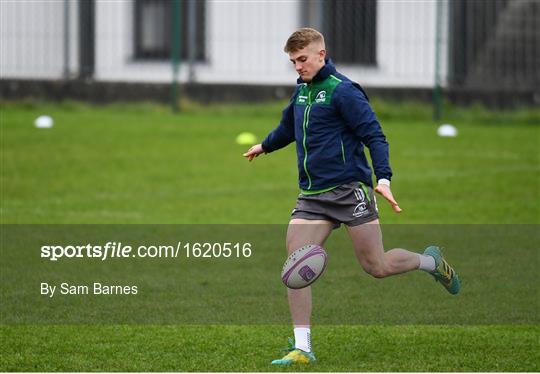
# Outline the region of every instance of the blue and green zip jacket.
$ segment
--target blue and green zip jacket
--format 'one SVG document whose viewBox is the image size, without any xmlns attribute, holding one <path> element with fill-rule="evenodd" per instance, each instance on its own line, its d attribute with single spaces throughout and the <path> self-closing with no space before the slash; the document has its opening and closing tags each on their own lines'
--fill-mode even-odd
<svg viewBox="0 0 540 374">
<path fill-rule="evenodd" d="M 389 163 L 388 144 L 377 119 L 369 104 L 367 95 L 358 83 L 353 82 L 343 75 L 337 72 L 331 61 L 327 60 L 325 65 L 308 84 L 299 79 L 297 87 L 288 105 L 283 111 L 280 123 L 266 138 L 262 144 L 263 150 L 267 153 L 280 149 L 295 141 L 297 150 L 300 188 L 304 194 L 324 192 L 345 183 L 356 181 L 372 186 L 372 170 L 364 153 L 364 146 L 368 147 L 377 180 L 384 179 L 391 180 L 392 173 Z"/>
</svg>

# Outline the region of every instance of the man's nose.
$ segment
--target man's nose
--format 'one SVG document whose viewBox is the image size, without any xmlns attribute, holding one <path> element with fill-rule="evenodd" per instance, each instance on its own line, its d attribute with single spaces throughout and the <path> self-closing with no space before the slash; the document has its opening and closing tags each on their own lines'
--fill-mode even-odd
<svg viewBox="0 0 540 374">
<path fill-rule="evenodd" d="M 296 71 L 301 71 L 302 69 L 302 65 L 300 63 L 296 63 L 295 66 Z"/>
</svg>

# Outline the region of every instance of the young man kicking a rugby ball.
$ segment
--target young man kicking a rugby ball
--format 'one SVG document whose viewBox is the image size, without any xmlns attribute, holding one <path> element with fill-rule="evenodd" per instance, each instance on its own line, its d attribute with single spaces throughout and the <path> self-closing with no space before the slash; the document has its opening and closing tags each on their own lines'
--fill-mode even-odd
<svg viewBox="0 0 540 374">
<path fill-rule="evenodd" d="M 262 144 L 253 145 L 244 155 L 250 162 L 260 154 L 273 152 L 295 141 L 298 155 L 299 181 L 301 192 L 289 223 L 286 241 L 288 253 L 307 244 L 323 245 L 333 229 L 344 223 L 353 244 L 356 256 L 363 269 L 373 277 L 382 278 L 419 269 L 428 272 L 452 294 L 457 294 L 460 289 L 460 282 L 456 273 L 444 259 L 438 247 L 430 245 L 421 255 L 398 247 L 385 252 L 379 223 L 374 191 L 388 201 L 396 213 L 400 213 L 401 209 L 391 193 L 390 184 L 392 173 L 389 165 L 388 144 L 376 117 L 369 104 L 367 96 L 361 87 L 336 71 L 331 61 L 327 59 L 323 35 L 314 29 L 302 28 L 293 33 L 288 39 L 284 48 L 299 75 L 297 87 L 288 105 L 283 111 L 280 124 L 266 137 Z M 307 364 L 315 362 L 315 356 L 311 349 L 310 328 L 312 303 L 310 286 L 302 289 L 288 289 L 288 301 L 293 322 L 295 339 L 286 356 L 271 362 L 276 365 Z M 372 170 L 364 153 L 364 146 L 369 149 L 377 182 L 376 188 L 372 188 Z"/>
</svg>

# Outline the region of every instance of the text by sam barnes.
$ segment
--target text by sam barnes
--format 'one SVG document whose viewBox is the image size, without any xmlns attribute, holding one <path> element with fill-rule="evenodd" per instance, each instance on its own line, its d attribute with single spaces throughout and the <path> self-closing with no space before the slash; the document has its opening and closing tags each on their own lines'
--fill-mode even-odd
<svg viewBox="0 0 540 374">
<path fill-rule="evenodd" d="M 107 285 L 97 282 L 87 285 L 81 284 L 75 285 L 64 282 L 58 285 L 52 285 L 41 281 L 40 288 L 40 294 L 51 298 L 57 295 L 137 295 L 138 291 L 138 286 L 134 285 Z"/>
</svg>

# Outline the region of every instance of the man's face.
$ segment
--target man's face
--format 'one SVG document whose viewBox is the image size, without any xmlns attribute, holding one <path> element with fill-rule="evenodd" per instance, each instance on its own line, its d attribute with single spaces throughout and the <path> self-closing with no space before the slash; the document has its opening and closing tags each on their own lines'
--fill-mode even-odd
<svg viewBox="0 0 540 374">
<path fill-rule="evenodd" d="M 304 82 L 310 82 L 317 73 L 325 64 L 324 58 L 325 60 L 326 51 L 316 44 L 312 43 L 304 48 L 294 52 L 290 52 L 289 55 L 290 60 L 294 65 L 297 72 Z"/>
</svg>

